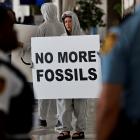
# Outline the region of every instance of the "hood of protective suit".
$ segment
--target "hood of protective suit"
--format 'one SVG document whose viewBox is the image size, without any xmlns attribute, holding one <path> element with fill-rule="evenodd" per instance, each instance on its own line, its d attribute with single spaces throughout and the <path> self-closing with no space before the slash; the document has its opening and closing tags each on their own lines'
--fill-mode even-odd
<svg viewBox="0 0 140 140">
<path fill-rule="evenodd" d="M 64 23 L 64 21 L 65 17 L 69 16 L 72 17 L 72 31 L 71 35 L 81 35 L 82 33 L 81 34 L 80 24 L 77 16 L 74 12 L 70 11 L 67 11 L 62 14 L 62 19 Z"/>
<path fill-rule="evenodd" d="M 38 37 L 49 36 L 59 36 L 64 34 L 65 33 L 66 33 L 64 26 L 58 19 L 57 16 L 57 10 L 56 6 L 52 3 L 46 3 L 41 6 L 41 11 L 45 21 L 38 27 L 37 34 Z"/>
<path fill-rule="evenodd" d="M 52 3 L 44 3 L 41 7 L 41 12 L 45 21 L 52 20 L 56 20 L 57 18 L 57 7 Z"/>
</svg>

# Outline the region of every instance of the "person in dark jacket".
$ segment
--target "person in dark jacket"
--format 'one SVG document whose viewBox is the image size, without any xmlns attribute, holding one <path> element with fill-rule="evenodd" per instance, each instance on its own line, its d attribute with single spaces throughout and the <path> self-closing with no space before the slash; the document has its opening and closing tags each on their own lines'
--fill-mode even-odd
<svg viewBox="0 0 140 140">
<path fill-rule="evenodd" d="M 14 21 L 10 16 L 7 9 L 3 6 L 0 6 L 0 140 L 30 140 L 30 130 L 31 132 L 33 121 L 32 123 L 33 118 L 34 100 L 34 95 L 32 90 L 26 80 L 26 79 L 23 74 L 10 63 L 7 54 L 18 47 L 18 43 L 16 33 L 13 27 Z"/>
</svg>

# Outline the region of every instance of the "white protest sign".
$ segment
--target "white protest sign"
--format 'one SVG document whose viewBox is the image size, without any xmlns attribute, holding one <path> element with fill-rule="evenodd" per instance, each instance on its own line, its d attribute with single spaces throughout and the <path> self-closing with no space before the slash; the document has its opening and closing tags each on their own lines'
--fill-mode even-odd
<svg viewBox="0 0 140 140">
<path fill-rule="evenodd" d="M 30 63 L 31 65 L 31 37 L 35 36 L 36 35 L 37 27 L 38 26 L 33 25 L 29 25 L 15 24 L 15 27 L 14 25 L 16 32 L 17 30 L 18 40 L 19 42 L 23 43 L 23 48 L 20 48 L 14 51 L 12 51 L 12 63 L 19 68 L 26 77 L 28 81 L 28 82 L 32 82 L 32 71 Z"/>
<path fill-rule="evenodd" d="M 101 83 L 100 59 L 98 55 L 100 45 L 99 40 L 99 35 L 84 35 L 82 36 L 72 36 L 50 37 L 44 37 L 32 38 L 31 43 L 31 47 L 33 67 L 32 71 L 33 77 L 33 85 L 35 93 L 37 99 L 42 99 L 73 98 L 97 98 L 99 95 Z"/>
</svg>

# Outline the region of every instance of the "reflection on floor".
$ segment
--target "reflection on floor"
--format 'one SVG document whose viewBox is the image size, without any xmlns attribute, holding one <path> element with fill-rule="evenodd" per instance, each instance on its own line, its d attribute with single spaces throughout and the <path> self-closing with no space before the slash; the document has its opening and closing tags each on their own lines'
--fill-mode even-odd
<svg viewBox="0 0 140 140">
<path fill-rule="evenodd" d="M 96 137 L 95 132 L 95 112 L 97 111 L 95 111 L 97 99 L 88 99 L 88 103 L 87 118 L 87 129 L 85 133 L 85 138 L 86 136 L 85 140 L 93 140 L 97 139 L 94 137 Z M 32 132 L 31 132 L 33 139 L 34 140 L 57 140 L 58 133 L 59 132 L 55 130 L 57 129 L 51 128 L 40 128 L 36 126 L 38 126 L 36 121 L 35 122 L 35 126 Z M 35 120 L 37 120 L 37 116 L 38 117 L 35 112 Z M 73 121 L 72 124 L 73 126 Z"/>
</svg>

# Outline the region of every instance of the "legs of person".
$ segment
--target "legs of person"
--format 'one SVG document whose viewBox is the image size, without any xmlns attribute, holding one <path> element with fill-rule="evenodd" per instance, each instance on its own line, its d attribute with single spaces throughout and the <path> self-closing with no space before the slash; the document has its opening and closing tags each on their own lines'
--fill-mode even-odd
<svg viewBox="0 0 140 140">
<path fill-rule="evenodd" d="M 73 112 L 72 103 L 72 99 L 62 99 L 60 103 L 58 100 L 59 104 L 60 105 L 62 106 L 61 110 L 62 109 L 59 115 L 60 115 L 60 120 L 62 123 L 62 131 L 57 138 L 60 140 L 63 139 L 70 138 L 70 132 L 72 129 L 71 123 L 72 119 L 72 110 Z"/>
<path fill-rule="evenodd" d="M 73 112 L 72 103 L 72 99 L 62 99 L 61 103 L 62 107 L 62 110 L 60 114 L 60 120 L 62 123 L 62 128 L 65 132 L 65 129 L 67 131 L 71 131 L 72 129 L 71 123 L 72 119 L 72 110 Z"/>
<path fill-rule="evenodd" d="M 46 120 L 48 108 L 49 104 L 48 99 L 39 99 L 38 104 L 39 118 L 42 120 Z"/>
<path fill-rule="evenodd" d="M 54 128 L 57 123 L 57 110 L 56 103 L 56 99 L 50 99 L 48 100 L 49 102 L 47 114 L 47 121 L 48 119 L 47 123 L 48 127 L 50 127 Z"/>
<path fill-rule="evenodd" d="M 86 127 L 86 123 L 87 113 L 87 100 L 85 99 L 74 99 L 74 114 L 77 119 L 76 124 L 76 131 L 85 131 Z"/>
<path fill-rule="evenodd" d="M 62 127 L 62 124 L 61 119 L 62 121 L 61 117 L 61 113 L 63 110 L 63 105 L 62 107 L 63 102 L 62 104 L 63 100 L 64 99 L 57 99 L 56 102 L 57 110 L 57 114 L 58 122 L 56 127 Z"/>
<path fill-rule="evenodd" d="M 47 125 L 46 119 L 47 117 L 48 108 L 50 103 L 48 99 L 39 99 L 38 102 L 38 109 L 39 115 L 39 119 L 40 123 L 39 121 L 40 125 L 41 126 L 46 127 Z"/>
<path fill-rule="evenodd" d="M 84 132 L 86 129 L 86 125 L 87 111 L 87 100 L 85 99 L 74 99 L 74 114 L 77 119 L 76 124 L 76 133 L 74 133 L 72 137 L 73 139 L 76 138 L 74 139 L 79 138 L 84 138 Z"/>
</svg>

